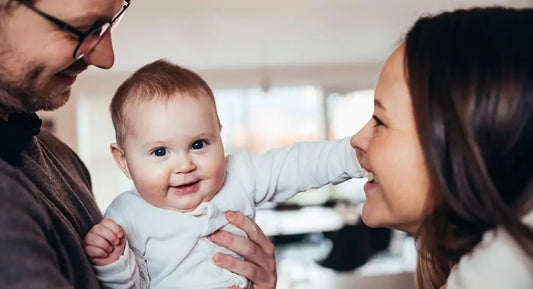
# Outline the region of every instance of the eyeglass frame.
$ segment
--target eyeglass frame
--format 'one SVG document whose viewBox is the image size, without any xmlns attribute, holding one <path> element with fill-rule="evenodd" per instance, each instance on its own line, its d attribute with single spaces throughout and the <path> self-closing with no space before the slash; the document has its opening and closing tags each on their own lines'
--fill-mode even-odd
<svg viewBox="0 0 533 289">
<path fill-rule="evenodd" d="M 91 52 L 98 44 L 101 39 L 105 33 L 100 34 L 98 39 L 93 47 L 87 52 L 76 57 L 76 55 L 82 44 L 85 39 L 93 32 L 101 28 L 106 25 L 109 25 L 105 32 L 110 28 L 113 28 L 113 24 L 118 21 L 130 5 L 131 0 L 123 0 L 123 5 L 121 11 L 114 16 L 112 20 L 105 22 L 98 26 L 89 28 L 86 32 L 81 31 L 69 24 L 47 13 L 22 0 L 18 0 L 16 1 L 48 20 L 62 30 L 66 31 L 72 34 L 78 38 L 78 43 L 74 51 L 72 56 L 75 61 L 82 58 L 87 54 Z"/>
</svg>

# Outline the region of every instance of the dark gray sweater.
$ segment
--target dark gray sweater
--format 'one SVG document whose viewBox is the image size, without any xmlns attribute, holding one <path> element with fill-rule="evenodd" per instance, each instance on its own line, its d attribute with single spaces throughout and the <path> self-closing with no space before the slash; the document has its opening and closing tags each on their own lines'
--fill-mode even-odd
<svg viewBox="0 0 533 289">
<path fill-rule="evenodd" d="M 30 136 L 24 144 L 17 151 L 16 147 L 20 145 L 20 137 L 24 135 L 24 131 L 11 130 L 7 134 L 0 126 L 0 137 L 2 158 L 0 160 L 0 288 L 22 289 L 45 288 L 100 288 L 90 263 L 84 252 L 83 238 L 91 227 L 102 219 L 101 213 L 98 209 L 91 191 L 90 177 L 88 171 L 73 151 L 51 134 L 43 132 L 38 136 Z"/>
</svg>

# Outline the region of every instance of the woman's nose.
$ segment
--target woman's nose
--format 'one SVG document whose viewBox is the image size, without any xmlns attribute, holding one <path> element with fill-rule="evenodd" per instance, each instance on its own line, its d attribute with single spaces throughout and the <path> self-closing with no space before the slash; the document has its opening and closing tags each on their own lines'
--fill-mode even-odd
<svg viewBox="0 0 533 289">
<path fill-rule="evenodd" d="M 352 147 L 358 151 L 366 151 L 369 141 L 372 136 L 372 120 L 370 120 L 361 130 L 351 137 L 350 143 Z"/>
</svg>

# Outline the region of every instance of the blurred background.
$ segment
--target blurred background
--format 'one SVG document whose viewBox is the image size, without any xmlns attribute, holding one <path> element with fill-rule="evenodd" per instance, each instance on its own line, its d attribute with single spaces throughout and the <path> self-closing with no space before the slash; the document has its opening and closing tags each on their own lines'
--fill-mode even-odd
<svg viewBox="0 0 533 289">
<path fill-rule="evenodd" d="M 404 34 L 418 17 L 458 8 L 496 5 L 518 7 L 532 7 L 533 0 L 500 1 L 482 0 L 325 0 L 260 1 L 232 0 L 219 1 L 132 0 L 132 4 L 118 28 L 113 33 L 116 63 L 109 72 L 91 68 L 75 84 L 70 102 L 60 110 L 40 114 L 49 129 L 79 153 L 92 174 L 93 188 L 99 207 L 104 211 L 115 196 L 132 186 L 115 164 L 109 151 L 109 144 L 114 142 L 114 133 L 108 108 L 113 92 L 134 70 L 156 59 L 164 58 L 198 72 L 210 85 L 214 91 L 221 121 L 226 153 L 244 150 L 258 152 L 300 141 L 347 137 L 354 134 L 370 119 L 373 108 L 373 92 L 381 67 L 390 53 L 401 43 Z M 338 186 L 305 192 L 284 204 L 270 204 L 258 210 L 257 221 L 276 244 L 279 280 L 277 288 L 412 288 L 416 254 L 413 238 L 403 233 L 386 229 L 370 229 L 361 224 L 359 214 L 364 198 L 363 186 L 365 179 L 350 181 Z"/>
</svg>

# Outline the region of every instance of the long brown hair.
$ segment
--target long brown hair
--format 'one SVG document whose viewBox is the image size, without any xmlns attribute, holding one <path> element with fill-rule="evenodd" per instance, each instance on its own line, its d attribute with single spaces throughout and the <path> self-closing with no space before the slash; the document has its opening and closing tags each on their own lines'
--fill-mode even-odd
<svg viewBox="0 0 533 289">
<path fill-rule="evenodd" d="M 533 230 L 521 221 L 522 216 L 532 208 L 533 190 L 533 9 L 520 10 L 497 7 L 454 11 L 419 19 L 405 37 L 405 63 L 407 80 L 412 98 L 418 132 L 430 173 L 432 186 L 432 212 L 425 220 L 417 233 L 419 260 L 417 267 L 417 283 L 420 288 L 438 288 L 444 284 L 451 269 L 463 255 L 471 251 L 481 239 L 484 232 L 499 227 L 505 229 L 529 256 L 533 257 Z"/>
</svg>

